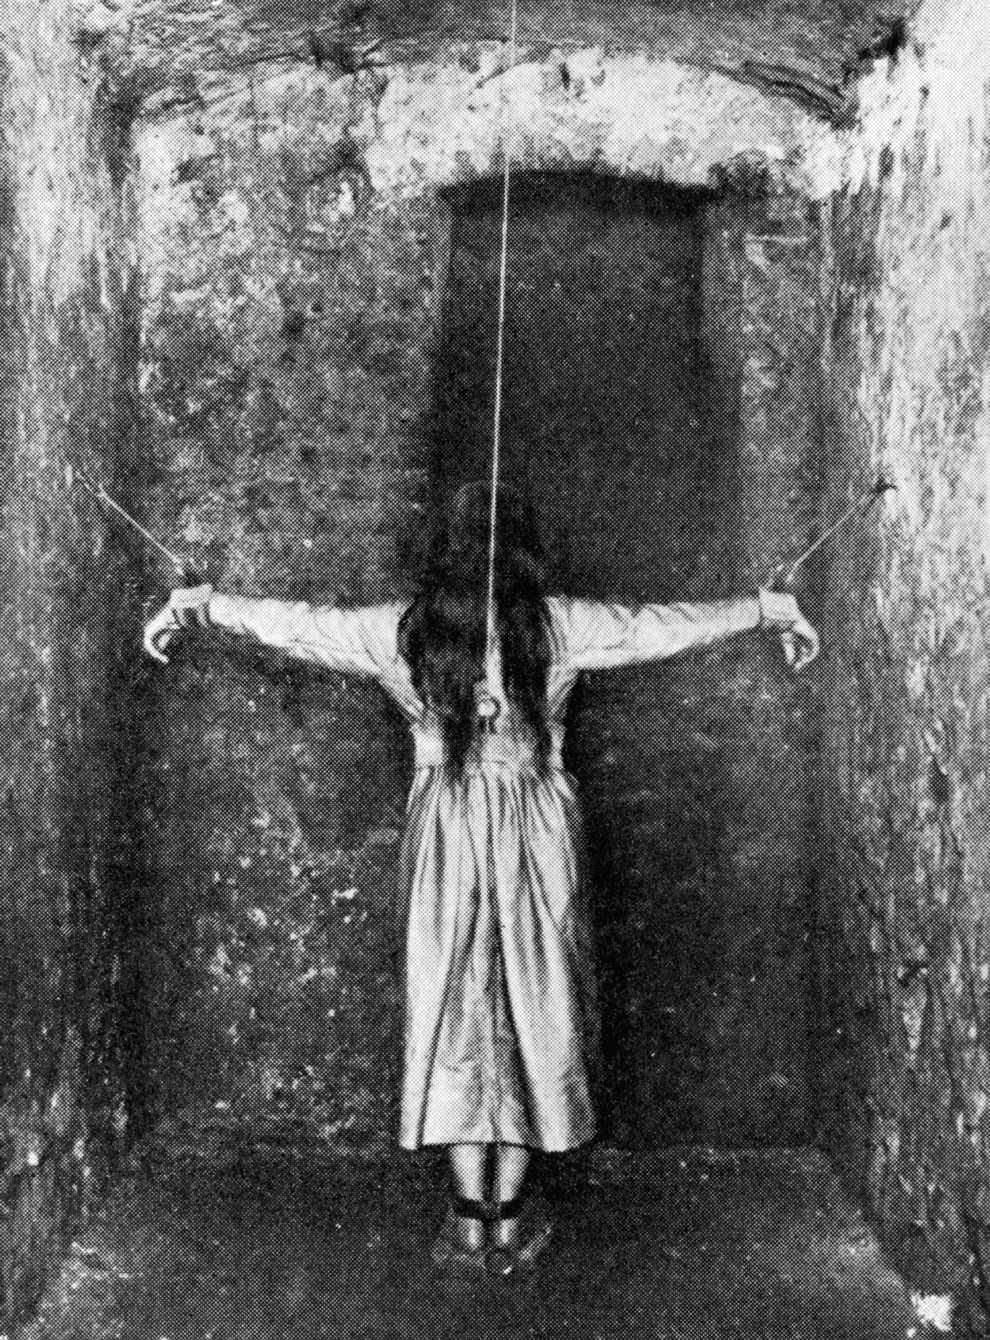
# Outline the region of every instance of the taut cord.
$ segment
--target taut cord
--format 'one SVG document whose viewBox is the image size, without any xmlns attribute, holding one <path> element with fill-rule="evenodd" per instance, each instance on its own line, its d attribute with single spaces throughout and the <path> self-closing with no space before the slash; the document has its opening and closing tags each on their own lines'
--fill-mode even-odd
<svg viewBox="0 0 990 1340">
<path fill-rule="evenodd" d="M 507 91 L 503 96 L 503 171 L 496 352 L 487 573 L 484 686 L 487 700 L 481 718 L 483 759 L 487 765 L 488 806 L 493 806 L 495 797 L 495 771 L 492 747 L 498 705 L 492 699 L 491 668 L 496 642 L 495 572 L 497 548 L 498 498 L 500 471 L 501 437 L 511 162 L 511 100 Z M 501 1113 L 502 1104 L 501 1067 L 503 1060 L 504 1039 L 500 1038 L 504 975 L 499 908 L 496 840 L 494 814 L 490 812 L 488 824 L 488 893 L 495 940 L 492 1026 L 494 1042 L 494 1170 L 493 1191 L 495 1223 L 501 1219 L 501 1166 L 502 1158 Z M 517 0 L 511 0 L 507 74 L 511 74 L 516 62 L 517 30 Z"/>
<path fill-rule="evenodd" d="M 495 585 L 496 542 L 498 518 L 498 493 L 500 470 L 504 351 L 511 164 L 511 100 L 504 95 L 502 208 L 499 275 L 493 437 L 491 476 L 486 614 L 485 661 L 486 678 L 495 643 L 496 628 Z M 511 10 L 507 73 L 511 74 L 516 62 L 517 28 L 517 0 L 512 0 Z"/>
<path fill-rule="evenodd" d="M 70 490 L 75 481 L 102 504 L 111 510 L 140 534 L 145 541 L 153 547 L 168 560 L 181 580 L 186 580 L 186 567 L 181 558 L 168 548 L 108 493 L 103 485 L 90 482 L 86 476 L 72 466 L 68 464 L 65 468 L 66 485 Z"/>
<path fill-rule="evenodd" d="M 855 498 L 833 523 L 824 530 L 815 541 L 791 562 L 779 564 L 767 583 L 771 589 L 787 589 L 794 580 L 798 569 L 856 516 L 865 516 L 879 499 L 887 492 L 897 490 L 897 484 L 880 475 L 870 489 Z"/>
</svg>

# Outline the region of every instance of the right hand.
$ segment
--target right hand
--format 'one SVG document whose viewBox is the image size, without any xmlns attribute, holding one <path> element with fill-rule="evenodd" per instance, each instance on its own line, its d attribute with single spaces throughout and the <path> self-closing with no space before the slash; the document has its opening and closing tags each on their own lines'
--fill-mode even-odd
<svg viewBox="0 0 990 1340">
<path fill-rule="evenodd" d="M 819 634 L 802 613 L 794 596 L 787 592 L 760 590 L 758 596 L 760 608 L 761 624 L 774 628 L 779 631 L 787 663 L 792 670 L 799 671 L 814 660 L 818 655 L 820 648 Z"/>
<path fill-rule="evenodd" d="M 207 626 L 209 622 L 208 607 L 213 591 L 212 585 L 203 584 L 193 587 L 182 587 L 173 591 L 166 605 L 145 624 L 143 638 L 143 646 L 146 653 L 163 664 L 169 660 L 164 650 L 175 634 L 186 628 Z"/>
</svg>

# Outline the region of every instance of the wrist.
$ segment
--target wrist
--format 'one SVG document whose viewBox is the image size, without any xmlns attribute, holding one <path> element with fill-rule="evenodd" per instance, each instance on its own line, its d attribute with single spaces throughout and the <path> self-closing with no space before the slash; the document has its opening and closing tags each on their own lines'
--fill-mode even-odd
<svg viewBox="0 0 990 1340">
<path fill-rule="evenodd" d="M 208 604 L 213 593 L 212 584 L 202 583 L 196 586 L 179 588 L 173 591 L 170 601 L 170 608 L 175 622 L 181 627 L 188 627 L 192 625 L 206 626 L 210 621 Z"/>
<path fill-rule="evenodd" d="M 761 626 L 777 628 L 789 628 L 797 621 L 799 614 L 795 597 L 790 593 L 759 589 L 757 596 Z"/>
<path fill-rule="evenodd" d="M 210 626 L 218 628 L 229 628 L 237 624 L 237 611 L 235 606 L 240 597 L 233 597 L 217 591 L 211 591 L 204 612 L 206 623 Z"/>
</svg>

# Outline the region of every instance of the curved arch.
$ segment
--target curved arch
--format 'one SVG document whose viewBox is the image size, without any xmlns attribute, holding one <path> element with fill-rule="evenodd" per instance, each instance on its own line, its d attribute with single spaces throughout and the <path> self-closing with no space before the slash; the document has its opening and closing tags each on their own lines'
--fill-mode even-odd
<svg viewBox="0 0 990 1340">
<path fill-rule="evenodd" d="M 724 75 L 637 55 L 608 55 L 596 49 L 519 64 L 510 72 L 467 70 L 461 62 L 394 68 L 377 112 L 377 132 L 366 153 L 373 184 L 383 194 L 411 195 L 491 176 L 500 167 L 504 136 L 502 100 L 508 88 L 513 100 L 513 160 L 523 170 L 588 170 L 639 177 L 691 187 L 707 186 L 740 161 L 786 179 L 816 199 L 834 190 L 842 150 L 836 132 L 789 101 L 769 96 Z"/>
</svg>

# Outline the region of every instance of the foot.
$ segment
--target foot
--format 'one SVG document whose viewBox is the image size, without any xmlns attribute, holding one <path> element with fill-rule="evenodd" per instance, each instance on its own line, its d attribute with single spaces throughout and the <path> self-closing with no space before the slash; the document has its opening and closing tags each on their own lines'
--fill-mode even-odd
<svg viewBox="0 0 990 1340">
<path fill-rule="evenodd" d="M 496 1215 L 492 1228 L 492 1244 L 489 1267 L 492 1274 L 506 1278 L 530 1270 L 549 1244 L 552 1236 L 552 1226 L 544 1208 L 537 1202 L 514 1202 L 504 1204 L 501 1214 Z"/>
<path fill-rule="evenodd" d="M 484 1217 L 484 1207 L 479 1204 L 475 1210 L 470 1203 L 459 1201 L 456 1211 L 454 1205 L 448 1208 L 442 1227 L 433 1245 L 431 1256 L 434 1264 L 444 1271 L 457 1274 L 483 1273 L 486 1266 L 485 1250 L 486 1244 Z"/>
</svg>

